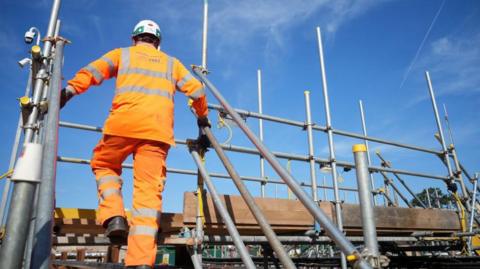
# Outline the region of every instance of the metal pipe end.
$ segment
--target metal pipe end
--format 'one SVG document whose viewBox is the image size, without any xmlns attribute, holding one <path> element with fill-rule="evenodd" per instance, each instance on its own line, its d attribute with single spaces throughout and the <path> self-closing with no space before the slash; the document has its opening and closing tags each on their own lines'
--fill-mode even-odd
<svg viewBox="0 0 480 269">
<path fill-rule="evenodd" d="M 352 151 L 353 153 L 360 152 L 365 152 L 367 151 L 366 146 L 365 144 L 355 144 L 354 146 L 353 144 Z"/>
</svg>

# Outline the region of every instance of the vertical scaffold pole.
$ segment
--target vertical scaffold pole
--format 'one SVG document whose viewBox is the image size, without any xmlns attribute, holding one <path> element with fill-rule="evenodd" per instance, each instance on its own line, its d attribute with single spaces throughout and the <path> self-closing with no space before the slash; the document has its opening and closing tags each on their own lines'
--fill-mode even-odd
<svg viewBox="0 0 480 269">
<path fill-rule="evenodd" d="M 450 162 L 449 154 L 447 148 L 443 132 L 443 128 L 440 119 L 434 91 L 429 73 L 428 71 L 425 71 L 425 75 L 431 99 L 431 101 L 437 126 L 438 132 L 440 136 L 442 146 L 443 156 L 444 160 L 445 159 L 448 172 L 449 180 L 447 184 L 450 190 L 451 186 L 455 185 L 452 169 Z"/>
<path fill-rule="evenodd" d="M 208 27 L 208 0 L 204 0 L 203 26 L 202 43 L 202 67 L 205 69 L 207 69 L 207 47 Z"/>
<path fill-rule="evenodd" d="M 35 189 L 38 183 L 30 181 L 15 181 L 7 221 L 5 241 L 0 250 L 0 268 L 20 268 L 24 254 L 28 233 L 33 204 Z M 38 105 L 41 99 L 43 87 L 47 76 L 47 66 L 52 46 L 53 40 L 49 39 L 53 36 L 60 6 L 60 0 L 54 0 L 51 11 L 47 34 L 47 40 L 44 45 L 42 53 L 43 61 L 41 69 L 39 70 L 35 79 L 35 85 L 33 93 L 33 107 L 26 123 L 24 123 L 25 132 L 24 141 L 25 145 L 30 144 L 35 134 L 38 130 L 37 122 L 40 111 Z M 49 250 L 50 252 L 50 246 L 43 246 Z"/>
<path fill-rule="evenodd" d="M 477 188 L 479 177 L 480 176 L 479 173 L 476 173 L 475 176 L 473 183 L 472 197 L 471 202 L 472 202 L 471 207 L 471 212 L 468 227 L 468 232 L 471 233 L 473 229 L 473 222 L 475 218 L 476 208 L 475 204 L 476 202 Z M 468 240 L 468 244 L 470 251 L 472 248 L 472 237 L 470 236 Z"/>
<path fill-rule="evenodd" d="M 330 156 L 330 164 L 332 171 L 332 176 L 334 192 L 334 200 L 337 224 L 337 226 L 342 233 L 343 231 L 343 224 L 341 204 L 339 195 L 339 191 L 337 175 L 336 162 L 332 128 L 331 122 L 330 109 L 329 98 L 327 84 L 325 67 L 324 60 L 322 39 L 321 34 L 320 27 L 317 27 L 317 36 L 319 56 L 321 71 L 322 84 L 324 100 L 326 119 L 326 126 L 328 137 L 329 148 Z M 341 252 L 341 263 L 342 269 L 346 269 L 347 267 L 345 256 Z"/>
<path fill-rule="evenodd" d="M 362 100 L 359 100 L 360 115 L 361 115 L 362 128 L 364 136 L 367 137 L 367 132 L 365 116 L 363 103 Z M 367 150 L 367 158 L 368 164 L 370 167 L 371 163 L 371 160 L 369 146 L 368 140 L 365 139 L 364 142 L 365 145 Z M 372 189 L 373 191 L 375 188 L 375 183 L 373 175 L 373 173 L 370 173 L 370 177 Z M 374 206 L 378 204 L 377 203 L 376 199 L 377 199 L 376 195 L 372 193 L 373 197 L 373 202 Z"/>
<path fill-rule="evenodd" d="M 366 154 L 367 150 L 366 146 L 363 144 L 355 144 L 352 149 L 355 161 L 355 165 L 360 205 L 360 210 L 362 222 L 362 227 L 367 254 L 373 258 L 368 260 L 374 269 L 380 267 L 378 263 L 379 254 L 376 230 L 375 215 L 373 205 L 373 201 L 371 183 L 369 180 L 368 159 Z"/>
<path fill-rule="evenodd" d="M 367 268 L 371 268 L 362 258 L 351 242 L 346 237 L 332 222 L 326 214 L 312 201 L 307 193 L 303 189 L 296 179 L 293 178 L 279 162 L 273 154 L 259 139 L 250 129 L 246 124 L 241 117 L 225 99 L 218 90 L 208 79 L 198 66 L 193 66 L 193 71 L 207 87 L 220 103 L 233 120 L 239 127 L 272 167 L 278 174 L 283 181 L 287 184 L 298 199 L 319 223 L 329 237 L 333 240 L 343 253 L 347 254 L 348 259 L 357 266 L 362 269 Z"/>
<path fill-rule="evenodd" d="M 216 208 L 221 216 L 228 231 L 231 236 L 233 241 L 242 260 L 246 267 L 252 269 L 256 268 L 250 256 L 246 247 L 242 241 L 240 235 L 237 230 L 234 223 L 227 210 L 220 199 L 215 187 L 212 182 L 203 164 L 200 156 L 196 149 L 191 147 L 190 152 L 196 165 L 197 165 L 199 172 L 202 176 L 209 191 L 211 195 Z"/>
<path fill-rule="evenodd" d="M 430 208 L 432 208 L 432 205 L 430 195 L 429 188 L 424 189 L 426 190 L 426 196 L 429 209 Z"/>
<path fill-rule="evenodd" d="M 312 197 L 315 202 L 318 202 L 318 194 L 316 174 L 315 166 L 314 153 L 313 137 L 312 124 L 311 115 L 310 98 L 310 94 L 309 90 L 304 92 L 305 97 L 306 119 L 306 126 L 308 139 L 309 157 L 310 171 L 311 183 L 312 193 Z"/>
<path fill-rule="evenodd" d="M 191 256 L 193 264 L 196 269 L 202 268 L 202 258 L 203 248 L 202 241 L 204 233 L 203 228 L 205 219 L 204 216 L 204 180 L 199 171 L 197 178 L 197 188 L 196 192 L 197 198 L 196 222 L 195 229 L 195 242 Z M 207 56 L 208 34 L 208 0 L 203 0 L 203 14 L 202 49 L 202 69 L 205 74 L 207 73 Z M 200 152 L 200 155 L 203 160 L 205 152 Z"/>
<path fill-rule="evenodd" d="M 260 116 L 263 112 L 263 108 L 262 91 L 262 80 L 261 71 L 259 68 L 257 71 L 257 77 L 258 105 L 258 109 Z M 261 197 L 265 197 L 265 187 L 266 183 L 265 172 L 264 160 L 263 156 L 260 155 L 260 175 L 262 180 L 264 180 L 260 183 L 261 185 Z M 264 138 L 263 131 L 263 120 L 259 118 L 259 137 L 262 142 L 263 142 Z"/>
<path fill-rule="evenodd" d="M 60 99 L 60 91 L 62 84 L 62 65 L 63 59 L 64 41 L 60 39 L 56 42 L 55 55 L 55 59 L 53 65 L 53 72 L 49 87 L 49 92 L 48 96 L 49 108 L 47 116 L 45 132 L 45 148 L 43 157 L 42 174 L 42 181 L 40 186 L 35 227 L 36 240 L 32 256 L 32 267 L 46 269 L 50 268 L 50 259 L 52 240 L 51 232 L 53 229 L 53 217 L 55 198 L 56 166 L 57 162 L 58 134 L 59 119 Z"/>
<path fill-rule="evenodd" d="M 13 171 L 13 170 L 18 153 L 18 150 L 21 138 L 23 121 L 21 112 L 20 111 L 14 141 L 11 152 L 8 171 Z M 0 204 L 0 227 L 3 227 L 5 223 L 5 211 L 8 200 L 10 195 L 11 185 L 11 181 L 10 176 L 6 176 L 5 183 Z M 32 77 L 32 68 L 30 64 L 29 70 L 29 74 L 24 96 L 29 96 L 30 92 Z"/>
</svg>

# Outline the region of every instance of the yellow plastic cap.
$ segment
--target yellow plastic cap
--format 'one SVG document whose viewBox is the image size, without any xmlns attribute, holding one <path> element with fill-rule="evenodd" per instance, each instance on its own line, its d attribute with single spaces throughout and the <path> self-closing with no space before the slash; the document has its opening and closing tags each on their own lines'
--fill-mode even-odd
<svg viewBox="0 0 480 269">
<path fill-rule="evenodd" d="M 350 254 L 352 255 L 347 255 L 346 257 L 347 261 L 352 262 L 357 260 L 357 256 L 354 254 Z"/>
<path fill-rule="evenodd" d="M 20 98 L 19 97 L 19 101 L 22 106 L 28 105 L 30 102 L 30 98 L 28 96 L 24 96 Z"/>
<path fill-rule="evenodd" d="M 32 54 L 39 54 L 41 50 L 40 46 L 37 45 L 33 45 L 35 46 L 32 46 L 31 51 Z"/>
<path fill-rule="evenodd" d="M 366 146 L 365 144 L 356 144 L 352 147 L 352 151 L 355 153 L 356 152 L 365 152 L 367 151 Z"/>
</svg>

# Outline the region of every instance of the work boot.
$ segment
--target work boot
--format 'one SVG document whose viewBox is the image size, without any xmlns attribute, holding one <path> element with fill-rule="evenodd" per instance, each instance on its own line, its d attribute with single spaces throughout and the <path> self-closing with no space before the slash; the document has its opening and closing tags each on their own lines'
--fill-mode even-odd
<svg viewBox="0 0 480 269">
<path fill-rule="evenodd" d="M 140 265 L 136 266 L 128 266 L 127 269 L 151 269 L 154 267 L 147 265 Z"/>
<path fill-rule="evenodd" d="M 121 216 L 116 216 L 107 220 L 104 225 L 106 228 L 105 234 L 110 240 L 111 244 L 116 245 L 123 245 L 127 243 L 127 236 L 128 232 L 127 228 L 128 228 L 127 222 L 125 218 Z"/>
</svg>

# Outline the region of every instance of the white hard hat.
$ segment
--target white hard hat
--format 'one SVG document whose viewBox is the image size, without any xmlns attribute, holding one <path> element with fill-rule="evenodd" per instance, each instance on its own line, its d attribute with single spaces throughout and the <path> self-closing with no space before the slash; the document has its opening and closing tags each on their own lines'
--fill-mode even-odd
<svg viewBox="0 0 480 269">
<path fill-rule="evenodd" d="M 132 37 L 138 36 L 138 35 L 147 33 L 156 36 L 160 41 L 161 37 L 161 32 L 160 28 L 157 23 L 151 20 L 143 20 L 139 22 L 135 25 L 135 26 L 132 33 Z"/>
</svg>

